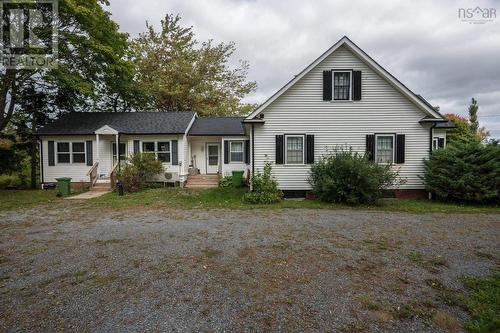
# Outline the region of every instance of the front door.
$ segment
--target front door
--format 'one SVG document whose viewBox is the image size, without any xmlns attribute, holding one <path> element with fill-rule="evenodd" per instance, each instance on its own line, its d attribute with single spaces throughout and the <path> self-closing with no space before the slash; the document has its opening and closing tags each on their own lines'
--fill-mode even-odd
<svg viewBox="0 0 500 333">
<path fill-rule="evenodd" d="M 219 172 L 219 163 L 220 157 L 219 159 L 220 153 L 219 144 L 217 143 L 207 143 L 207 150 L 206 148 L 207 154 L 207 174 L 215 174 Z"/>
</svg>

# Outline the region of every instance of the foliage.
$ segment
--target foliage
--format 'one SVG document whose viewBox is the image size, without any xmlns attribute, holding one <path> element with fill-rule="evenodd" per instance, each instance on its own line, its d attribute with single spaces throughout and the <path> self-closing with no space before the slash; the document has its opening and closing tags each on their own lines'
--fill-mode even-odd
<svg viewBox="0 0 500 333">
<path fill-rule="evenodd" d="M 479 123 L 477 114 L 478 112 L 478 107 L 479 109 L 477 102 L 478 101 L 473 98 L 472 97 L 471 102 L 471 103 L 468 109 L 470 125 L 470 130 L 473 135 L 477 136 L 477 135 L 479 128 Z"/>
<path fill-rule="evenodd" d="M 469 119 L 455 114 L 448 114 L 444 115 L 457 127 L 453 129 L 447 130 L 447 145 L 452 145 L 464 143 L 479 142 L 485 142 L 490 134 L 484 127 L 479 127 L 478 117 L 477 115 L 479 107 L 476 100 L 472 97 L 471 103 L 468 109 Z"/>
<path fill-rule="evenodd" d="M 264 167 L 263 173 L 258 173 L 252 177 L 252 192 L 246 193 L 243 198 L 245 203 L 256 204 L 270 204 L 275 203 L 281 201 L 283 196 L 282 192 L 278 189 L 278 185 L 276 181 L 272 175 L 272 168 L 270 163 L 267 161 Z"/>
<path fill-rule="evenodd" d="M 0 189 L 21 189 L 26 187 L 26 177 L 21 177 L 17 175 L 11 175 L 3 174 L 5 175 L 0 175 Z"/>
<path fill-rule="evenodd" d="M 226 177 L 221 177 L 219 180 L 219 187 L 231 187 L 232 185 L 232 176 L 224 176 Z"/>
<path fill-rule="evenodd" d="M 500 198 L 500 145 L 496 143 L 483 144 L 477 143 L 456 144 L 445 149 L 441 149 L 434 151 L 430 159 L 425 162 L 425 172 L 424 179 L 428 190 L 436 194 L 438 198 L 461 202 L 473 202 L 478 203 L 499 202 Z"/>
<path fill-rule="evenodd" d="M 466 277 L 464 280 L 466 286 L 473 291 L 472 293 L 466 302 L 467 308 L 470 313 L 472 318 L 466 325 L 468 330 L 475 333 L 500 332 L 500 272 L 496 272 L 495 274 L 489 277 Z"/>
<path fill-rule="evenodd" d="M 397 179 L 398 173 L 392 170 L 391 165 L 386 165 L 380 164 L 370 161 L 362 154 L 355 152 L 350 149 L 346 150 L 341 148 L 323 157 L 311 167 L 310 182 L 316 195 L 321 201 L 353 204 L 364 203 L 374 203 L 382 197 L 384 189 L 397 184 Z"/>
<path fill-rule="evenodd" d="M 113 193 L 106 194 L 98 198 L 93 199 L 88 202 L 89 207 L 101 206 L 108 208 L 130 208 L 147 206 L 153 208 L 206 209 L 220 208 L 231 209 L 281 209 L 285 208 L 294 209 L 347 209 L 354 210 L 358 209 L 376 211 L 394 211 L 424 214 L 432 212 L 437 213 L 467 213 L 471 214 L 486 213 L 500 213 L 500 207 L 481 205 L 468 205 L 425 200 L 394 199 L 381 201 L 376 204 L 368 204 L 356 206 L 341 204 L 328 203 L 317 200 L 282 200 L 273 204 L 248 204 L 244 202 L 243 198 L 247 192 L 246 188 L 221 187 L 205 189 L 190 189 L 175 187 L 170 188 L 148 189 L 133 193 L 127 193 L 123 196 L 118 196 Z M 0 200 L 2 193 L 0 190 Z"/>
<path fill-rule="evenodd" d="M 235 51 L 234 43 L 214 45 L 212 40 L 199 44 L 195 39 L 193 28 L 180 26 L 180 16 L 165 15 L 165 19 L 161 21 L 161 31 L 156 31 L 151 25 L 147 25 L 147 31 L 133 41 L 132 48 L 138 70 L 137 76 L 140 89 L 150 98 L 150 103 L 154 109 L 161 111 L 195 111 L 202 115 L 225 115 L 238 113 L 242 107 L 239 103 L 243 97 L 256 88 L 255 82 L 247 82 L 246 78 L 249 67 L 247 62 L 241 61 L 237 68 L 229 68 L 230 59 Z"/>
<path fill-rule="evenodd" d="M 161 161 L 158 161 L 153 154 L 143 153 L 139 153 L 132 155 L 127 163 L 120 172 L 119 179 L 123 182 L 125 191 L 135 192 L 143 188 L 146 182 L 153 180 L 154 177 L 163 171 L 163 167 Z"/>
</svg>

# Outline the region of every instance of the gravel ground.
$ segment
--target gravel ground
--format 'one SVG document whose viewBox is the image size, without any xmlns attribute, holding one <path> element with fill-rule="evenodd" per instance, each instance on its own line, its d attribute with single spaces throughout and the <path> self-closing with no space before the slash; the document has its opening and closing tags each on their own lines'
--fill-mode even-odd
<svg viewBox="0 0 500 333">
<path fill-rule="evenodd" d="M 117 211 L 79 209 L 78 203 L 0 214 L 0 331 L 80 331 L 104 332 L 115 331 L 260 331 L 431 332 L 462 331 L 468 315 L 460 308 L 460 296 L 463 292 L 462 275 L 489 275 L 500 265 L 500 215 L 416 214 L 337 210 L 195 210 L 191 211 L 134 209 Z"/>
</svg>

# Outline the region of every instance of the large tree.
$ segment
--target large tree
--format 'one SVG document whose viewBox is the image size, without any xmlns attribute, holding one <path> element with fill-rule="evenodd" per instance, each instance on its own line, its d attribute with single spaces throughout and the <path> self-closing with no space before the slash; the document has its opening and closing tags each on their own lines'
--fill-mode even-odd
<svg viewBox="0 0 500 333">
<path fill-rule="evenodd" d="M 25 85 L 33 86 L 36 91 L 46 94 L 45 100 L 49 109 L 61 112 L 99 109 L 113 111 L 127 111 L 133 108 L 135 99 L 133 79 L 135 75 L 134 65 L 128 58 L 128 35 L 118 31 L 118 25 L 110 19 L 110 14 L 103 9 L 101 5 L 109 5 L 108 0 L 60 0 L 57 17 L 58 43 L 58 51 L 57 66 L 53 68 L 27 69 L 17 68 L 0 68 L 0 131 L 4 130 L 11 120 L 13 115 L 20 106 L 19 95 Z M 36 33 L 43 38 L 51 38 L 52 31 L 41 30 Z"/>
<path fill-rule="evenodd" d="M 191 110 L 203 115 L 226 115 L 242 113 L 248 111 L 248 106 L 241 104 L 241 99 L 256 88 L 256 82 L 248 82 L 246 78 L 249 67 L 247 61 L 240 61 L 236 67 L 230 67 L 230 59 L 236 49 L 234 43 L 226 43 L 214 44 L 212 40 L 200 43 L 195 38 L 193 28 L 181 26 L 179 16 L 166 15 L 162 21 L 160 31 L 156 31 L 151 25 L 147 24 L 147 30 L 132 42 L 132 46 L 138 70 L 137 78 L 139 87 L 149 98 L 149 106 L 159 111 L 184 111 Z"/>
</svg>

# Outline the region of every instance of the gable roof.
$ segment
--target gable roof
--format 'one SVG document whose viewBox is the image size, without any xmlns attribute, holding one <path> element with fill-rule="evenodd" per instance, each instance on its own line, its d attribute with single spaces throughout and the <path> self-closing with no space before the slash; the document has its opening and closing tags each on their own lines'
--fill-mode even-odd
<svg viewBox="0 0 500 333">
<path fill-rule="evenodd" d="M 37 135 L 93 135 L 97 130 L 102 128 L 106 125 L 120 133 L 127 134 L 184 134 L 188 128 L 196 112 L 70 112 L 62 116 L 50 124 L 37 131 Z"/>
<path fill-rule="evenodd" d="M 427 103 L 426 103 L 402 83 L 369 56 L 364 51 L 351 41 L 348 37 L 345 36 L 336 43 L 297 75 L 249 115 L 244 120 L 251 120 L 260 113 L 275 100 L 302 78 L 326 58 L 341 46 L 345 46 L 373 70 L 380 75 L 425 113 L 429 116 L 439 119 L 443 119 L 443 116 Z"/>
<path fill-rule="evenodd" d="M 195 136 L 230 135 L 240 136 L 241 135 L 245 135 L 245 130 L 243 124 L 244 117 L 198 117 L 195 121 L 189 131 L 188 135 Z"/>
</svg>

